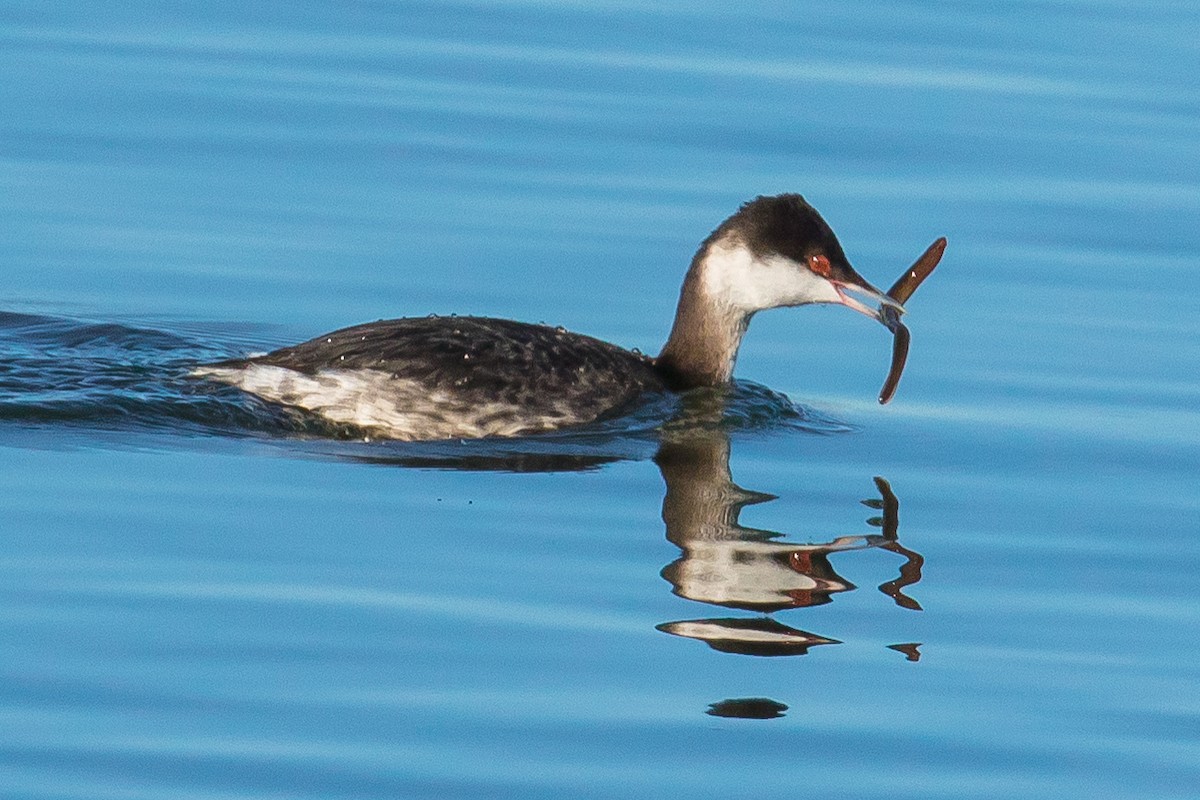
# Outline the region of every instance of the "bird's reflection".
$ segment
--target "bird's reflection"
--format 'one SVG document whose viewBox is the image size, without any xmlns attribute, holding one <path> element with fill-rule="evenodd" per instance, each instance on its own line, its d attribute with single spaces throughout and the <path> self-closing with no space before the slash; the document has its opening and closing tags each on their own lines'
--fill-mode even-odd
<svg viewBox="0 0 1200 800">
<path fill-rule="evenodd" d="M 921 605 L 905 591 L 920 580 L 924 558 L 899 543 L 899 502 L 886 479 L 875 477 L 876 496 L 862 501 L 872 512 L 865 532 L 831 536 L 818 544 L 789 542 L 784 533 L 743 526 L 738 520 L 744 507 L 777 499 L 772 495 L 745 489 L 733 482 L 730 467 L 731 443 L 729 433 L 785 425 L 814 434 L 843 433 L 847 428 L 764 388 L 742 382 L 731 392 L 691 392 L 666 419 L 612 435 L 603 432 L 522 439 L 400 444 L 366 450 L 350 442 L 324 444 L 330 456 L 415 467 L 520 472 L 589 470 L 614 461 L 645 459 L 652 454 L 666 485 L 661 511 L 667 538 L 681 553 L 660 572 L 677 597 L 751 615 L 724 614 L 664 622 L 656 626 L 661 632 L 701 641 L 718 652 L 762 657 L 803 655 L 817 647 L 842 643 L 837 639 L 803 630 L 771 616 L 779 612 L 832 603 L 837 595 L 857 589 L 831 564 L 831 555 L 874 549 L 889 551 L 903 558 L 896 577 L 879 585 L 879 590 L 901 608 L 920 611 Z M 784 716 L 788 706 L 768 698 L 732 698 L 711 703 L 706 713 L 712 716 L 767 720 Z M 887 645 L 910 662 L 920 660 L 920 642 Z"/>
<path fill-rule="evenodd" d="M 681 556 L 661 571 L 678 596 L 716 606 L 764 613 L 829 603 L 835 594 L 856 589 L 855 585 L 837 573 L 830 562 L 830 554 L 875 548 L 891 551 L 905 558 L 897 578 L 878 587 L 899 606 L 920 611 L 919 603 L 903 591 L 920 580 L 923 558 L 898 542 L 898 501 L 884 478 L 874 478 L 880 496 L 863 502 L 883 513 L 866 521 L 879 529 L 878 533 L 837 536 L 824 543 L 797 544 L 782 540 L 782 533 L 745 527 L 738 520 L 744 506 L 771 501 L 774 496 L 744 489 L 733 482 L 729 464 L 730 440 L 721 430 L 691 430 L 684 435 L 666 436 L 655 459 L 667 484 L 662 513 L 667 538 L 681 550 Z M 658 628 L 666 633 L 698 639 L 721 651 L 757 655 L 803 655 L 813 646 L 839 643 L 834 639 L 806 632 L 764 616 L 750 618 L 710 618 L 662 623 Z M 894 645 L 912 660 L 919 656 L 915 644 Z"/>
<path fill-rule="evenodd" d="M 876 496 L 861 502 L 872 510 L 867 532 L 832 536 L 820 543 L 787 542 L 784 533 L 743 526 L 738 520 L 744 507 L 777 499 L 772 495 L 745 489 L 733 482 L 730 467 L 731 429 L 734 433 L 781 426 L 816 434 L 840 433 L 849 429 L 758 385 L 738 382 L 731 391 L 690 392 L 666 419 L 630 429 L 627 423 L 615 437 L 604 432 L 508 440 L 414 443 L 364 449 L 350 443 L 325 444 L 335 456 L 414 467 L 520 472 L 589 470 L 615 461 L 654 458 L 666 485 L 661 511 L 667 538 L 681 553 L 660 572 L 678 597 L 736 612 L 665 622 L 655 626 L 664 633 L 701 641 L 718 652 L 761 657 L 801 656 L 818 647 L 842 643 L 837 639 L 803 630 L 770 616 L 779 612 L 831 603 L 837 595 L 857 589 L 834 569 L 831 555 L 880 548 L 902 557 L 898 575 L 877 588 L 903 609 L 920 610 L 920 604 L 905 591 L 920 580 L 924 558 L 899 543 L 899 503 L 886 479 L 875 477 Z M 733 698 L 710 703 L 706 713 L 714 717 L 762 720 L 785 717 L 788 705 L 766 697 Z M 909 661 L 920 660 L 919 642 L 887 645 Z"/>
</svg>

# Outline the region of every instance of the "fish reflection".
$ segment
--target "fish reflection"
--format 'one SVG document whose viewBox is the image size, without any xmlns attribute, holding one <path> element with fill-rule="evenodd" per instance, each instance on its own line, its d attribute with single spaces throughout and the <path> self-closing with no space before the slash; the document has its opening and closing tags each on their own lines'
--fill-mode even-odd
<svg viewBox="0 0 1200 800">
<path fill-rule="evenodd" d="M 820 544 L 798 544 L 781 540 L 782 533 L 741 526 L 739 516 L 744 507 L 776 499 L 773 495 L 746 490 L 733 482 L 729 466 L 730 442 L 725 433 L 699 430 L 664 441 L 655 460 L 667 485 L 662 514 L 668 540 L 680 548 L 681 556 L 662 570 L 662 576 L 672 585 L 675 595 L 706 604 L 767 614 L 781 610 L 828 604 L 837 593 L 854 590 L 857 586 L 836 572 L 830 561 L 830 554 L 878 548 L 898 554 L 904 559 L 897 578 L 878 587 L 899 606 L 920 611 L 919 603 L 903 591 L 920 581 L 923 557 L 898 543 L 898 501 L 885 479 L 874 478 L 880 496 L 863 502 L 883 513 L 866 521 L 880 529 L 879 533 L 837 537 Z M 719 651 L 756 655 L 800 655 L 817 645 L 838 644 L 837 640 L 793 628 L 768 617 L 749 618 L 711 618 L 663 623 L 657 628 L 666 633 L 702 640 Z M 893 645 L 912 660 L 920 656 L 915 644 Z"/>
</svg>

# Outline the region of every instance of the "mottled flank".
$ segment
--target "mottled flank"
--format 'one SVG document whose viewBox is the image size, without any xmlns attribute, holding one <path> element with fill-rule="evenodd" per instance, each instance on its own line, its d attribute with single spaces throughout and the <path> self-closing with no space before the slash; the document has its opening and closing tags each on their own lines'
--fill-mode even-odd
<svg viewBox="0 0 1200 800">
<path fill-rule="evenodd" d="M 347 328 L 257 357 L 199 367 L 194 373 L 229 383 L 271 401 L 312 411 L 334 422 L 358 426 L 388 438 L 407 440 L 508 436 L 552 430 L 614 416 L 630 409 L 644 394 L 666 390 L 650 359 L 597 339 L 546 326 L 488 318 L 432 317 L 381 321 Z"/>
</svg>

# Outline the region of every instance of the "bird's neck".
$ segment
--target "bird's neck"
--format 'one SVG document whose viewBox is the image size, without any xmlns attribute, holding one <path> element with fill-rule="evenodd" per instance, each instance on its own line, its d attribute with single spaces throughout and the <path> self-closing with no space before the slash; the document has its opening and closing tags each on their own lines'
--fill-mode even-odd
<svg viewBox="0 0 1200 800">
<path fill-rule="evenodd" d="M 683 284 L 672 330 L 655 364 L 670 386 L 678 391 L 704 386 L 726 385 L 731 379 L 740 343 L 749 323 L 751 312 L 721 298 L 715 288 L 725 277 L 717 273 L 723 255 L 719 249 L 704 245 L 693 260 Z"/>
</svg>

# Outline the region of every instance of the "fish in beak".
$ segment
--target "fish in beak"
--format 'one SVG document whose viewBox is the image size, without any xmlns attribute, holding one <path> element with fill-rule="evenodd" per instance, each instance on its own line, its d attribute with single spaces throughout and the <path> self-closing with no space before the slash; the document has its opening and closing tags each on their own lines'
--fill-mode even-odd
<svg viewBox="0 0 1200 800">
<path fill-rule="evenodd" d="M 902 303 L 906 302 L 939 263 L 948 241 L 943 237 L 935 241 L 909 269 L 896 282 L 882 299 L 876 318 L 894 334 L 891 366 L 879 396 L 879 404 L 885 404 L 891 400 L 896 390 L 905 365 L 910 344 L 910 332 L 900 319 L 900 314 L 905 313 Z"/>
</svg>

